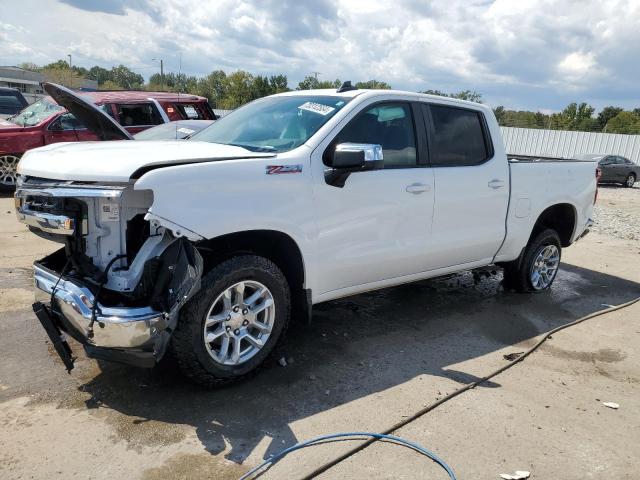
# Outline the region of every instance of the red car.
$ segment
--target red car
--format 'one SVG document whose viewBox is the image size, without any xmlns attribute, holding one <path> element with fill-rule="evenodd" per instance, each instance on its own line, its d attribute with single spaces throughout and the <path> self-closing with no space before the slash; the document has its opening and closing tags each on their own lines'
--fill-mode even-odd
<svg viewBox="0 0 640 480">
<path fill-rule="evenodd" d="M 5 120 L 0 120 L 0 189 L 9 190 L 15 188 L 16 178 L 16 168 L 21 155 L 27 150 L 53 143 L 112 139 L 99 133 L 101 129 L 90 125 L 86 128 L 77 118 L 55 102 L 51 97 L 44 97 L 26 108 L 16 115 Z M 132 135 L 153 126 L 171 121 L 192 119 L 215 120 L 216 117 L 206 98 L 187 94 L 135 91 L 75 92 L 110 115 Z"/>
</svg>

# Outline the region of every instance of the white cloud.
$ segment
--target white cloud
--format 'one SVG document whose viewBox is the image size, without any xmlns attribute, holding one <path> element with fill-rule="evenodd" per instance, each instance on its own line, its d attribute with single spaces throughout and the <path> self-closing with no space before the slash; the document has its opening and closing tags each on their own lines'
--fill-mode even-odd
<svg viewBox="0 0 640 480">
<path fill-rule="evenodd" d="M 155 71 L 151 58 L 164 58 L 167 70 L 177 70 L 180 54 L 184 73 L 203 75 L 217 68 L 228 70 L 239 68 L 262 74 L 286 73 L 292 85 L 313 71 L 321 72 L 321 78 L 358 80 L 374 78 L 391 83 L 394 87 L 414 90 L 435 89 L 450 91 L 475 88 L 490 102 L 530 108 L 560 108 L 573 100 L 586 100 L 599 107 L 604 101 L 630 107 L 638 99 L 635 80 L 640 74 L 640 28 L 640 0 L 600 1 L 526 0 L 515 2 L 508 0 L 437 0 L 427 3 L 420 0 L 318 0 L 310 3 L 293 0 L 107 0 L 68 0 L 64 3 L 23 0 L 19 9 L 0 6 L 0 47 L 4 63 L 51 62 L 72 53 L 75 64 L 108 66 L 121 63 L 128 64 L 147 76 Z"/>
</svg>

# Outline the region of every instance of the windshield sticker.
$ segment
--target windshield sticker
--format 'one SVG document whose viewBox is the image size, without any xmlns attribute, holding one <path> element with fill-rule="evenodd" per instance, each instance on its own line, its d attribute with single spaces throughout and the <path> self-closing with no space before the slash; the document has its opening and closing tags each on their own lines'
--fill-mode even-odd
<svg viewBox="0 0 640 480">
<path fill-rule="evenodd" d="M 322 104 L 314 102 L 306 102 L 299 106 L 299 109 L 308 111 L 316 113 L 324 116 L 334 111 L 336 109 L 333 107 Z"/>
<path fill-rule="evenodd" d="M 285 174 L 300 173 L 302 172 L 303 166 L 300 164 L 293 165 L 270 165 L 266 166 L 266 174 L 269 175 Z"/>
</svg>

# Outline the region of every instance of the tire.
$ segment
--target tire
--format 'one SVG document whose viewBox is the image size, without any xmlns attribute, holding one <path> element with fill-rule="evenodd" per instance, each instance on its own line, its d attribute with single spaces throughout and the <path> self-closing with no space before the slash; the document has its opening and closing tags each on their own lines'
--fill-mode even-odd
<svg viewBox="0 0 640 480">
<path fill-rule="evenodd" d="M 171 343 L 173 353 L 182 372 L 191 380 L 208 388 L 214 388 L 239 381 L 255 373 L 283 338 L 289 324 L 291 304 L 289 285 L 282 271 L 271 261 L 263 257 L 251 255 L 231 257 L 214 267 L 203 277 L 200 290 L 183 308 Z M 261 291 L 263 292 L 254 303 L 245 303 Z M 237 294 L 240 283 L 245 294 Z M 258 311 L 262 307 L 260 313 L 253 315 L 252 311 Z M 207 339 L 216 338 L 210 342 L 205 341 L 205 334 Z M 261 343 L 260 348 L 254 343 Z M 261 325 L 259 329 L 253 325 Z M 240 354 L 241 350 L 248 353 Z"/>
<path fill-rule="evenodd" d="M 539 293 L 550 288 L 556 278 L 561 258 L 561 244 L 560 239 L 556 231 L 552 229 L 545 229 L 534 235 L 525 248 L 520 258 L 504 265 L 504 287 L 522 293 Z M 551 255 L 545 261 L 543 257 L 551 252 Z M 535 273 L 547 271 L 546 275 L 541 274 L 535 275 Z M 555 268 L 550 268 L 552 264 Z"/>
<path fill-rule="evenodd" d="M 16 154 L 7 154 L 3 155 L 0 155 L 0 191 L 5 192 L 10 192 L 15 190 L 17 178 L 17 165 L 21 156 Z"/>
<path fill-rule="evenodd" d="M 633 188 L 634 185 L 636 181 L 636 177 L 634 173 L 630 173 L 626 178 L 624 186 L 628 188 Z"/>
</svg>

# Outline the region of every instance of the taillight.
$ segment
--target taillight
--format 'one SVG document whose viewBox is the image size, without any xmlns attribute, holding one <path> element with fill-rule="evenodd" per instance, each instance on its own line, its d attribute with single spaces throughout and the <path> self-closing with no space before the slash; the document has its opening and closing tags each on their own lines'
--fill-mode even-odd
<svg viewBox="0 0 640 480">
<path fill-rule="evenodd" d="M 596 181 L 596 189 L 594 199 L 594 204 L 596 203 L 598 195 L 598 183 L 602 175 L 602 171 L 600 167 L 598 166 L 597 165 L 595 173 Z"/>
</svg>

